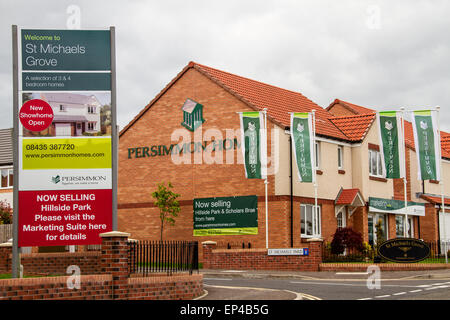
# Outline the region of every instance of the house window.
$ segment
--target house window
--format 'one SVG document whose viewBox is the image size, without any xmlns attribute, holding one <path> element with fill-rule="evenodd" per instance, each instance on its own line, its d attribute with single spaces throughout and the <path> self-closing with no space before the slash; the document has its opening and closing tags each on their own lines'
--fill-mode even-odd
<svg viewBox="0 0 450 320">
<path fill-rule="evenodd" d="M 301 210 L 301 237 L 306 237 L 321 236 L 321 207 L 317 205 L 317 210 L 314 210 L 314 205 L 306 204 L 301 204 L 300 208 Z"/>
<path fill-rule="evenodd" d="M 13 168 L 1 168 L 1 183 L 0 188 L 9 188 L 13 187 Z"/>
<path fill-rule="evenodd" d="M 96 108 L 92 106 L 88 106 L 88 113 L 91 114 L 95 114 L 96 112 Z"/>
<path fill-rule="evenodd" d="M 343 169 L 344 165 L 343 164 L 343 146 L 338 146 L 337 149 L 338 155 L 337 153 L 338 157 L 338 169 Z"/>
<path fill-rule="evenodd" d="M 376 176 L 381 177 L 383 173 L 382 170 L 381 154 L 379 151 L 375 150 L 369 150 L 369 174 L 373 176 Z"/>
<path fill-rule="evenodd" d="M 402 215 L 398 214 L 395 216 L 396 230 L 396 237 L 404 237 L 404 221 L 405 217 Z M 413 222 L 412 217 L 408 217 L 406 228 L 407 228 L 407 237 L 413 237 Z"/>
<path fill-rule="evenodd" d="M 59 104 L 59 110 L 60 112 L 64 112 L 67 111 L 66 108 L 67 107 L 61 104 L 60 106 Z"/>
<path fill-rule="evenodd" d="M 96 122 L 88 122 L 88 130 L 92 131 L 96 129 Z"/>
<path fill-rule="evenodd" d="M 337 215 L 336 217 L 337 221 L 337 226 L 338 228 L 342 228 L 346 227 L 346 220 L 345 213 L 342 211 L 340 211 Z"/>
<path fill-rule="evenodd" d="M 321 143 L 317 142 L 315 144 L 315 163 L 316 169 L 319 169 L 320 167 L 320 144 Z"/>
</svg>

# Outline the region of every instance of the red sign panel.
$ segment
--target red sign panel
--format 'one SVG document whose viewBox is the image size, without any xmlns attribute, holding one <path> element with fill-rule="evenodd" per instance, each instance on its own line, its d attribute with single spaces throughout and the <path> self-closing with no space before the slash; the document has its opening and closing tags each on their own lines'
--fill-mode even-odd
<svg viewBox="0 0 450 320">
<path fill-rule="evenodd" d="M 44 130 L 50 126 L 53 120 L 54 116 L 53 109 L 46 101 L 38 99 L 33 99 L 26 102 L 21 108 L 19 114 L 19 118 L 23 126 L 30 131 L 34 131 L 38 132 Z"/>
<path fill-rule="evenodd" d="M 112 190 L 85 190 L 43 191 L 19 191 L 19 200 L 21 204 L 19 208 L 19 247 L 28 246 L 49 246 L 71 245 L 75 243 L 79 245 L 97 244 L 101 243 L 100 233 L 112 231 L 112 218 L 111 214 L 112 206 Z"/>
</svg>

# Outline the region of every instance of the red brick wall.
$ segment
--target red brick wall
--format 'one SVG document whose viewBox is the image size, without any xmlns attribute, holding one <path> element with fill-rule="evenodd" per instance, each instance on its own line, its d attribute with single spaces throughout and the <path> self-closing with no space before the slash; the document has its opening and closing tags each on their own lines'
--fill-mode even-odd
<svg viewBox="0 0 450 320">
<path fill-rule="evenodd" d="M 420 232 L 421 238 L 425 241 L 438 241 L 438 231 L 439 227 L 438 223 L 437 210 L 433 204 L 425 204 L 425 216 L 420 217 Z"/>
<path fill-rule="evenodd" d="M 30 300 L 39 299 L 44 300 L 61 299 L 65 300 L 80 299 L 111 299 L 112 288 L 112 279 L 111 275 L 88 275 L 80 277 L 80 289 L 70 289 L 67 285 L 67 281 L 69 277 L 51 277 L 33 278 L 11 279 L 0 279 L 0 300 Z"/>
<path fill-rule="evenodd" d="M 203 261 L 205 269 L 215 269 L 260 270 L 285 270 L 308 271 L 318 271 L 318 267 L 322 260 L 322 241 L 310 242 L 307 244 L 300 247 L 309 247 L 309 256 L 269 256 L 266 249 L 214 249 L 216 244 L 203 244 Z"/>
<path fill-rule="evenodd" d="M 189 69 L 141 118 L 120 137 L 119 152 L 118 195 L 119 211 L 118 215 L 119 229 L 132 233 L 130 238 L 141 239 L 159 239 L 159 213 L 152 205 L 153 199 L 150 194 L 156 189 L 158 183 L 171 181 L 174 186 L 174 191 L 181 194 L 180 200 L 184 204 L 174 226 L 167 227 L 164 238 L 168 240 L 191 240 L 193 231 L 192 202 L 194 198 L 230 196 L 255 195 L 259 196 L 258 209 L 259 235 L 244 237 L 233 236 L 223 237 L 197 237 L 193 240 L 205 241 L 209 239 L 235 241 L 243 239 L 265 248 L 265 211 L 263 199 L 264 195 L 264 180 L 246 179 L 243 164 L 229 164 L 174 164 L 168 155 L 162 156 L 128 159 L 128 148 L 156 145 L 171 145 L 171 132 L 182 128 L 181 123 L 183 119 L 181 108 L 187 97 L 204 105 L 203 113 L 206 121 L 195 133 L 191 133 L 191 141 L 200 128 L 204 132 L 208 129 L 220 129 L 224 138 L 226 138 L 225 128 L 236 130 L 240 129 L 238 111 L 252 111 L 252 109 L 194 69 Z M 287 227 L 286 217 L 289 204 L 271 201 L 270 217 L 271 243 L 278 246 L 288 242 L 288 233 L 281 234 Z M 274 196 L 274 176 L 269 176 L 268 196 Z M 273 124 L 268 120 L 269 138 Z M 234 159 L 242 151 L 238 149 L 234 151 Z M 226 153 L 222 155 L 225 162 Z"/>
<path fill-rule="evenodd" d="M 82 273 L 90 269 L 104 274 L 98 275 L 80 275 L 80 287 L 71 289 L 68 285 L 68 279 L 73 280 L 72 276 L 8 279 L 0 279 L 0 300 L 37 299 L 93 299 L 97 300 L 112 299 L 126 300 L 131 299 L 192 299 L 203 294 L 203 276 L 199 274 L 194 275 L 180 274 L 172 276 L 160 275 L 149 278 L 138 277 L 130 278 L 128 271 L 128 257 L 127 244 L 128 238 L 123 236 L 103 237 L 102 254 L 88 252 L 82 253 L 88 257 L 84 263 L 82 254 L 73 254 L 69 259 L 63 254 L 33 254 L 28 256 L 29 264 L 36 269 L 38 265 L 42 268 L 39 273 L 44 274 L 50 274 L 54 272 L 66 272 L 65 262 L 80 266 Z M 1 272 L 10 272 L 10 264 L 6 265 L 11 255 L 11 247 L 0 247 L 0 268 Z M 53 261 L 57 267 L 49 266 L 48 261 Z M 41 255 L 47 258 L 37 257 Z M 74 256 L 78 256 L 75 261 Z"/>
<path fill-rule="evenodd" d="M 399 200 L 404 200 L 404 182 L 403 178 L 401 179 L 393 179 L 393 187 L 394 199 Z M 410 158 L 410 152 L 409 148 L 406 148 L 406 166 L 407 188 L 407 197 L 408 201 L 411 201 L 411 185 L 410 180 L 411 182 Z"/>
<path fill-rule="evenodd" d="M 194 274 L 192 275 L 177 275 L 171 276 L 149 277 L 130 278 L 128 281 L 128 300 L 191 300 L 203 294 L 203 276 L 199 274 Z"/>
<path fill-rule="evenodd" d="M 43 253 L 21 254 L 21 263 L 23 266 L 24 274 L 53 275 L 66 275 L 67 266 L 75 265 L 80 268 L 81 274 L 100 274 L 101 272 L 100 264 L 101 252 L 97 251 L 90 252 L 59 253 Z"/>
<path fill-rule="evenodd" d="M 438 263 L 388 263 L 384 264 L 371 264 L 370 266 L 374 265 L 379 267 L 381 271 L 418 271 L 433 270 L 446 269 L 450 268 L 450 264 Z M 349 264 L 341 263 L 324 263 L 319 266 L 320 271 L 335 272 L 361 272 L 366 271 L 369 266 L 368 264 L 348 263 Z"/>
</svg>

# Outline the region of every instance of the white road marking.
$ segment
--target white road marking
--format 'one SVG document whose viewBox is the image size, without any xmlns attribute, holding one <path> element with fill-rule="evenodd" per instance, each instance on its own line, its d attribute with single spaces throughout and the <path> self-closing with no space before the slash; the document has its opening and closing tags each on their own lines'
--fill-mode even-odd
<svg viewBox="0 0 450 320">
<path fill-rule="evenodd" d="M 393 294 L 393 296 L 397 296 L 406 294 L 406 292 L 401 292 Z"/>
<path fill-rule="evenodd" d="M 380 296 L 375 296 L 375 298 L 384 298 L 392 296 L 390 295 L 384 295 Z"/>
<path fill-rule="evenodd" d="M 370 273 L 366 272 L 337 272 L 336 275 L 367 275 Z"/>
<path fill-rule="evenodd" d="M 359 300 L 371 300 L 374 298 L 359 298 L 361 299 L 356 299 Z"/>
<path fill-rule="evenodd" d="M 419 289 L 417 290 L 408 291 L 411 293 L 415 293 L 420 292 L 423 290 L 421 289 Z"/>
<path fill-rule="evenodd" d="M 367 284 L 353 284 L 341 283 L 321 282 L 308 282 L 296 281 L 292 281 L 289 283 L 298 284 L 308 284 L 327 285 L 346 286 L 363 287 L 367 287 Z M 380 286 L 387 287 L 409 287 L 416 288 L 420 286 L 404 285 L 391 285 L 383 284 Z"/>
</svg>

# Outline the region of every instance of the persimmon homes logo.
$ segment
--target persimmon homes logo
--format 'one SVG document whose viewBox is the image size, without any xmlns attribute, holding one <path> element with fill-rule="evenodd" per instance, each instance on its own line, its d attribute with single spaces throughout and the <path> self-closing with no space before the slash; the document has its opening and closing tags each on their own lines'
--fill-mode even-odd
<svg viewBox="0 0 450 320">
<path fill-rule="evenodd" d="M 185 102 L 182 108 L 183 114 L 183 122 L 180 124 L 187 129 L 193 132 L 205 122 L 203 118 L 203 105 L 200 104 L 188 98 Z"/>
</svg>

